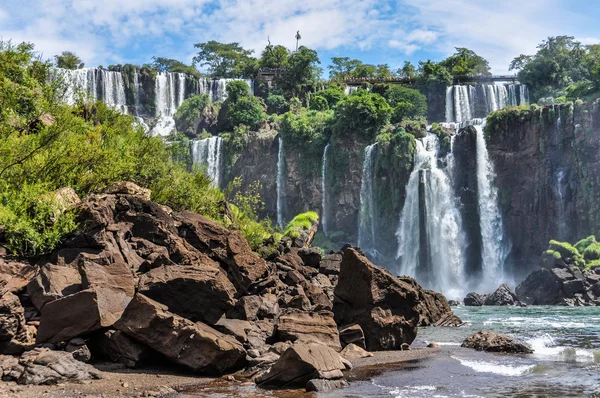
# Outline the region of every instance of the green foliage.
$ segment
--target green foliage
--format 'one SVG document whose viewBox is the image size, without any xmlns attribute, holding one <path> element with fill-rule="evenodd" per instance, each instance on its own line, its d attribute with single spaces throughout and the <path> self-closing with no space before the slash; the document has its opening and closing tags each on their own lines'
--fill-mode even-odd
<svg viewBox="0 0 600 398">
<path fill-rule="evenodd" d="M 442 65 L 439 63 L 434 62 L 430 60 L 424 62 L 420 61 L 418 70 L 419 74 L 418 80 L 420 85 L 425 87 L 434 86 L 447 86 L 452 84 L 453 80 L 451 73 Z"/>
<path fill-rule="evenodd" d="M 585 268 L 585 262 L 583 257 L 577 249 L 573 246 L 567 242 L 560 242 L 552 239 L 549 243 L 549 250 L 555 251 L 559 253 L 564 260 L 568 263 L 572 262 L 572 263 L 581 268 Z"/>
<path fill-rule="evenodd" d="M 229 104 L 229 111 L 228 115 L 230 120 L 234 127 L 245 125 L 253 129 L 258 127 L 261 122 L 265 120 L 266 115 L 260 102 L 259 99 L 253 96 L 243 96 L 234 101 Z"/>
<path fill-rule="evenodd" d="M 64 51 L 59 55 L 54 56 L 56 66 L 60 68 L 69 69 L 73 70 L 78 69 L 84 68 L 85 64 L 75 53 L 68 51 Z"/>
<path fill-rule="evenodd" d="M 342 88 L 336 85 L 330 85 L 325 89 L 319 91 L 315 94 L 326 99 L 328 104 L 329 109 L 332 109 L 346 96 Z"/>
<path fill-rule="evenodd" d="M 502 126 L 521 120 L 522 121 L 529 117 L 532 109 L 535 109 L 524 105 L 514 107 L 507 107 L 493 112 L 487 116 L 484 131 L 486 138 L 492 135 L 491 134 Z"/>
<path fill-rule="evenodd" d="M 190 126 L 199 118 L 206 107 L 211 105 L 211 101 L 208 94 L 199 94 L 201 95 L 196 95 L 185 100 L 177 110 L 174 116 L 174 119 L 180 131 L 185 130 Z"/>
<path fill-rule="evenodd" d="M 470 49 L 457 47 L 455 54 L 440 62 L 440 65 L 446 69 L 452 76 L 475 76 L 482 75 L 491 76 L 489 64 L 487 60 L 480 56 Z"/>
<path fill-rule="evenodd" d="M 331 80 L 339 80 L 355 78 L 378 78 L 383 79 L 392 77 L 394 75 L 387 64 L 371 65 L 373 64 L 365 64 L 361 61 L 356 59 L 351 59 L 348 57 L 332 57 L 331 63 L 328 67 L 330 71 L 329 74 Z"/>
<path fill-rule="evenodd" d="M 266 99 L 265 102 L 267 106 L 267 112 L 270 114 L 283 114 L 289 110 L 289 105 L 284 96 L 275 94 L 269 94 Z"/>
<path fill-rule="evenodd" d="M 335 107 L 335 114 L 336 124 L 334 130 L 336 134 L 342 135 L 347 132 L 352 131 L 360 132 L 367 138 L 374 138 L 378 131 L 389 122 L 392 111 L 390 106 L 382 96 L 361 90 L 357 94 L 348 96 Z"/>
<path fill-rule="evenodd" d="M 427 124 L 425 118 L 420 118 L 414 119 L 405 120 L 397 125 L 404 131 L 412 135 L 416 138 L 424 138 L 427 134 Z"/>
<path fill-rule="evenodd" d="M 241 97 L 250 96 L 250 87 L 245 81 L 241 80 L 236 80 L 228 83 L 226 87 L 227 97 L 231 101 L 235 102 Z"/>
<path fill-rule="evenodd" d="M 427 110 L 427 102 L 426 97 L 417 90 L 397 85 L 393 85 L 386 93 L 386 98 L 388 102 L 394 109 L 391 120 L 394 124 L 405 119 L 411 119 L 426 116 Z"/>
<path fill-rule="evenodd" d="M 261 55 L 260 64 L 261 67 L 270 68 L 285 68 L 288 66 L 290 54 L 289 50 L 285 46 L 279 45 L 272 46 L 274 45 L 270 44 L 266 46 Z"/>
<path fill-rule="evenodd" d="M 297 51 L 293 53 L 289 56 L 287 65 L 276 79 L 275 82 L 286 94 L 287 98 L 297 97 L 303 98 L 310 89 L 317 81 L 320 74 L 321 70 L 318 66 L 320 62 L 316 51 L 308 48 L 304 46 L 300 46 Z"/>
<path fill-rule="evenodd" d="M 593 243 L 587 247 L 583 253 L 583 255 L 586 261 L 589 261 L 600 260 L 600 243 Z"/>
<path fill-rule="evenodd" d="M 311 110 L 320 111 L 324 111 L 329 110 L 329 107 L 327 99 L 319 95 L 315 95 L 317 96 L 312 97 L 310 103 L 310 108 Z"/>
<path fill-rule="evenodd" d="M 414 65 L 409 61 L 405 61 L 402 68 L 398 70 L 398 74 L 402 77 L 413 79 L 418 76 L 417 75 L 417 71 Z"/>
<path fill-rule="evenodd" d="M 584 253 L 588 246 L 598 243 L 594 235 L 591 235 L 587 237 L 579 241 L 574 245 L 577 250 L 581 253 Z"/>
<path fill-rule="evenodd" d="M 173 59 L 166 58 L 160 57 L 152 57 L 152 67 L 159 72 L 166 72 L 185 73 L 198 78 L 202 76 L 199 71 L 193 66 L 184 64 L 183 62 Z"/>
<path fill-rule="evenodd" d="M 314 146 L 318 152 L 324 147 L 331 134 L 331 128 L 333 121 L 333 111 L 323 111 L 307 110 L 303 108 L 296 113 L 290 112 L 285 113 L 280 123 L 280 133 L 285 141 L 302 146 Z"/>
<path fill-rule="evenodd" d="M 215 41 L 207 41 L 209 42 L 195 44 L 194 47 L 201 49 L 197 55 L 193 57 L 193 65 L 199 65 L 208 67 L 208 72 L 212 77 L 233 78 L 253 78 L 256 74 L 258 62 L 255 58 L 251 57 L 253 51 L 244 49 L 237 43 L 222 43 Z"/>
<path fill-rule="evenodd" d="M 313 211 L 308 212 L 299 214 L 292 219 L 287 225 L 284 231 L 283 235 L 287 237 L 294 238 L 298 238 L 301 232 L 305 230 L 309 230 L 313 224 L 317 223 L 319 219 L 319 214 Z"/>
</svg>

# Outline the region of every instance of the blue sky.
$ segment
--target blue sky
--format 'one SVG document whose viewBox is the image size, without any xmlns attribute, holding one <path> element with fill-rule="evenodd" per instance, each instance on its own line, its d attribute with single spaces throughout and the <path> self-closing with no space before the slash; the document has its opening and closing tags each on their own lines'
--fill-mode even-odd
<svg viewBox="0 0 600 398">
<path fill-rule="evenodd" d="M 46 59 L 64 50 L 74 51 L 90 66 L 124 63 L 142 64 L 150 61 L 152 56 L 161 56 L 190 62 L 194 52 L 193 44 L 210 40 L 229 42 L 236 41 L 259 54 L 270 36 L 272 43 L 294 48 L 294 34 L 299 29 L 302 36 L 301 44 L 318 50 L 324 69 L 332 56 L 347 56 L 360 59 L 367 63 L 388 63 L 393 69 L 401 66 L 404 60 L 440 60 L 451 54 L 456 46 L 471 48 L 489 60 L 493 73 L 506 73 L 511 59 L 522 53 L 531 54 L 539 42 L 549 36 L 566 34 L 574 36 L 585 44 L 600 43 L 600 31 L 596 28 L 600 14 L 600 2 L 579 0 L 410 0 L 384 1 L 360 0 L 220 0 L 28 0 L 0 0 L 0 37 L 5 40 L 33 42 Z"/>
</svg>

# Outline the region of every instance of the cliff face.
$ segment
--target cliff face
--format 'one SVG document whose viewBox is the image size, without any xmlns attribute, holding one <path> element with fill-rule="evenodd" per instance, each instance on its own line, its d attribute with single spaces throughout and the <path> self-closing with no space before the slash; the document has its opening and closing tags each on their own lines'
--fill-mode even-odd
<svg viewBox="0 0 600 398">
<path fill-rule="evenodd" d="M 489 153 L 495 165 L 500 205 L 503 212 L 505 226 L 512 243 L 512 262 L 518 275 L 539 265 L 539 255 L 546 247 L 550 239 L 575 241 L 592 233 L 600 232 L 600 131 L 600 102 L 577 104 L 572 108 L 568 105 L 539 108 L 535 110 L 505 111 L 489 119 L 487 128 Z"/>
</svg>

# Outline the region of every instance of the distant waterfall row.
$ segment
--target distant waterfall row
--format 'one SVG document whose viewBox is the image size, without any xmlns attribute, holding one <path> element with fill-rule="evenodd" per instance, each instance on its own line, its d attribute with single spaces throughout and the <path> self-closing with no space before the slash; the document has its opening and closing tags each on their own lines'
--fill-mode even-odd
<svg viewBox="0 0 600 398">
<path fill-rule="evenodd" d="M 446 91 L 445 112 L 446 122 L 462 122 L 476 118 L 483 118 L 492 112 L 503 108 L 507 106 L 515 106 L 527 104 L 529 101 L 529 95 L 527 87 L 521 84 L 490 84 L 486 85 L 459 85 L 449 86 Z"/>
<path fill-rule="evenodd" d="M 225 100 L 227 96 L 226 87 L 229 82 L 240 79 L 222 79 L 196 78 L 183 73 L 165 72 L 157 73 L 152 88 L 144 85 L 140 74 L 136 68 L 133 74 L 133 82 L 126 84 L 124 73 L 117 71 L 110 71 L 98 68 L 88 68 L 73 70 L 54 68 L 53 79 L 61 78 L 66 82 L 67 88 L 64 96 L 65 102 L 73 104 L 81 94 L 86 95 L 93 100 L 99 100 L 123 113 L 132 114 L 146 120 L 152 118 L 162 117 L 153 132 L 159 135 L 168 135 L 174 128 L 173 116 L 185 99 L 197 94 L 208 94 L 213 102 Z M 252 80 L 245 80 L 254 93 L 254 84 Z M 148 103 L 154 103 L 153 112 L 148 112 Z M 132 95 L 126 95 L 128 91 Z"/>
</svg>

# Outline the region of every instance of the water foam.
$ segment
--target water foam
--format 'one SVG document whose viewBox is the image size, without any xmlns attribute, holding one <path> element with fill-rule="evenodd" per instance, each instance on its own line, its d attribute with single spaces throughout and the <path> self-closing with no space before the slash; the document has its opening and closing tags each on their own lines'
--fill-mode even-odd
<svg viewBox="0 0 600 398">
<path fill-rule="evenodd" d="M 494 362 L 488 362 L 480 360 L 468 360 L 452 356 L 452 358 L 458 360 L 462 365 L 470 368 L 480 373 L 491 373 L 506 376 L 521 376 L 531 371 L 537 365 L 507 365 Z"/>
</svg>

